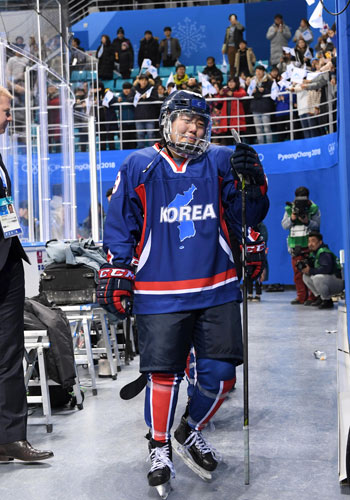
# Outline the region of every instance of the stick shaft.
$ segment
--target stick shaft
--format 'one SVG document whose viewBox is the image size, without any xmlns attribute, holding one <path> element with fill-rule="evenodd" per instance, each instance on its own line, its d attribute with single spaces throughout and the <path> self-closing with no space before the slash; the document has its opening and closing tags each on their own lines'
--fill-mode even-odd
<svg viewBox="0 0 350 500">
<path fill-rule="evenodd" d="M 243 316 L 242 320 L 243 338 L 243 345 L 244 349 L 243 356 L 244 360 L 243 371 L 243 381 L 244 403 L 244 457 L 245 479 L 245 484 L 249 484 L 249 395 L 248 362 L 248 303 L 247 296 L 248 288 L 246 268 L 246 237 L 247 233 L 246 220 L 246 195 L 244 181 L 242 183 L 242 260 L 243 282 Z"/>
</svg>

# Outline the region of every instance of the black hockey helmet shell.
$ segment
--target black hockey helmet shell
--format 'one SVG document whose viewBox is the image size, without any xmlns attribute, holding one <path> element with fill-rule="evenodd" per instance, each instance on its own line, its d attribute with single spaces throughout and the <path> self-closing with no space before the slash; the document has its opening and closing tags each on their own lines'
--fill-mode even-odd
<svg viewBox="0 0 350 500">
<path fill-rule="evenodd" d="M 159 121 L 160 133 L 166 144 L 178 154 L 183 157 L 194 158 L 199 156 L 205 152 L 210 145 L 211 131 L 211 123 L 210 108 L 203 96 L 197 93 L 184 90 L 179 90 L 172 93 L 163 103 L 161 107 Z M 176 141 L 171 140 L 172 126 L 172 122 L 182 113 L 187 113 L 202 117 L 205 123 L 205 132 L 204 137 L 198 140 L 196 144 Z"/>
</svg>

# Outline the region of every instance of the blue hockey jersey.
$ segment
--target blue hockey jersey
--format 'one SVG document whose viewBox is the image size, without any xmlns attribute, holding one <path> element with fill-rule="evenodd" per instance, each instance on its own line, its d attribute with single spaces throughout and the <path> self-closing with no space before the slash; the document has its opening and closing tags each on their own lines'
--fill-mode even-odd
<svg viewBox="0 0 350 500">
<path fill-rule="evenodd" d="M 115 184 L 106 219 L 104 237 L 104 246 L 109 262 L 130 264 L 136 254 L 139 261 L 136 274 L 133 312 L 137 314 L 152 314 L 199 309 L 222 304 L 234 300 L 241 300 L 241 296 L 223 211 L 230 205 L 231 226 L 236 229 L 237 238 L 241 239 L 241 193 L 235 189 L 230 162 L 232 150 L 225 147 L 211 145 L 205 154 L 196 159 L 184 159 L 181 164 L 175 162 L 161 146 L 157 145 L 132 153 L 122 164 Z M 247 225 L 256 225 L 265 217 L 268 207 L 267 195 L 247 200 Z"/>
</svg>

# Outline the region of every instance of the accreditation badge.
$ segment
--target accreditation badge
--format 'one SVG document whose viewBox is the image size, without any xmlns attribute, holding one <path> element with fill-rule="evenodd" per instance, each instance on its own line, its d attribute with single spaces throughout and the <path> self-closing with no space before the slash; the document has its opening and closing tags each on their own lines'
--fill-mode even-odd
<svg viewBox="0 0 350 500">
<path fill-rule="evenodd" d="M 22 232 L 16 213 L 12 197 L 10 196 L 4 198 L 0 198 L 0 223 L 5 239 L 21 234 Z"/>
</svg>

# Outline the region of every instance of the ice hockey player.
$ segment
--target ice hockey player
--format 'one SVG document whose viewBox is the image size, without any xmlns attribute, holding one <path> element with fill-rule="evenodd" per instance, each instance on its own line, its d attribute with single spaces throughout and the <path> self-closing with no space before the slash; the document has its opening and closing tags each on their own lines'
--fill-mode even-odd
<svg viewBox="0 0 350 500">
<path fill-rule="evenodd" d="M 197 382 L 188 409 L 175 432 L 173 444 L 187 464 L 203 477 L 208 478 L 218 463 L 216 452 L 205 439 L 201 431 L 220 407 L 234 382 L 236 366 L 242 363 L 243 354 L 240 313 L 241 294 L 230 247 L 226 221 L 241 239 L 241 196 L 239 174 L 247 180 L 246 209 L 247 225 L 254 226 L 266 216 L 268 204 L 266 179 L 257 154 L 251 147 L 239 144 L 235 149 L 210 145 L 211 123 L 209 106 L 201 95 L 181 90 L 173 93 L 162 104 L 160 115 L 161 142 L 131 154 L 122 164 L 116 180 L 105 224 L 104 247 L 110 262 L 101 268 L 97 293 L 99 303 L 122 318 L 133 312 L 136 316 L 139 337 L 140 371 L 148 374 L 145 404 L 145 419 L 152 436 L 149 442 L 151 468 L 148 474 L 149 485 L 155 487 L 162 497 L 166 498 L 170 490 L 170 479 L 174 474 L 170 436 L 177 402 L 179 386 L 184 374 L 188 352 L 193 344 L 197 357 Z M 257 242 L 248 240 L 251 253 Z M 135 255 L 138 263 L 135 277 Z"/>
</svg>

